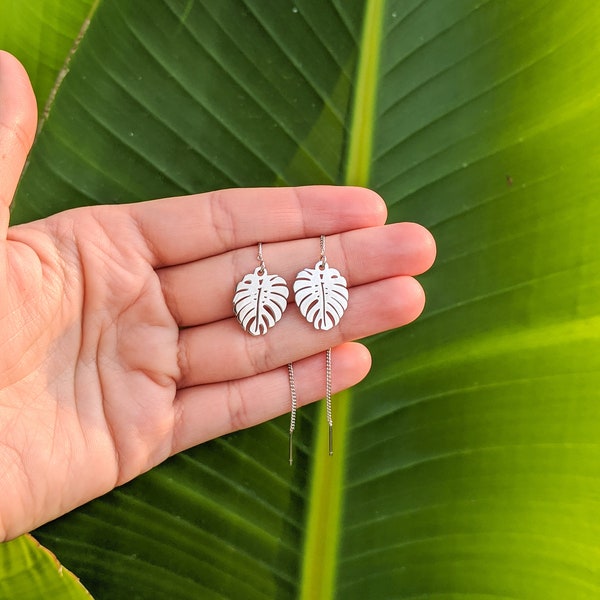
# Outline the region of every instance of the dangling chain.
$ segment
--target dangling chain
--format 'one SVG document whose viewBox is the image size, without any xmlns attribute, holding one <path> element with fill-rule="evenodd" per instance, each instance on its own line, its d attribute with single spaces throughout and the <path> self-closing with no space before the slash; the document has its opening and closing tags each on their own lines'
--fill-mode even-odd
<svg viewBox="0 0 600 600">
<path fill-rule="evenodd" d="M 333 431 L 332 408 L 332 402 L 331 398 L 332 388 L 332 371 L 331 348 L 328 348 L 326 352 L 326 415 L 329 431 L 329 455 L 333 455 Z"/>
<path fill-rule="evenodd" d="M 295 382 L 293 368 L 293 364 L 289 362 L 288 367 L 289 384 L 291 395 L 291 412 L 289 434 L 289 462 L 291 466 L 293 463 L 293 434 L 295 429 L 297 405 L 297 400 Z"/>
</svg>

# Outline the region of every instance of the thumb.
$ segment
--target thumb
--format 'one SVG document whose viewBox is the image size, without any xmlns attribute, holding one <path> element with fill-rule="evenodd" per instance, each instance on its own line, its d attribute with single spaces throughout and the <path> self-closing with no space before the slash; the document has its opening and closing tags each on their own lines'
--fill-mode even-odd
<svg viewBox="0 0 600 600">
<path fill-rule="evenodd" d="M 0 241 L 5 241 L 9 222 L 9 209 L 28 153 L 33 142 L 37 124 L 37 109 L 35 97 L 29 79 L 25 70 L 15 57 L 5 51 L 0 51 Z"/>
</svg>

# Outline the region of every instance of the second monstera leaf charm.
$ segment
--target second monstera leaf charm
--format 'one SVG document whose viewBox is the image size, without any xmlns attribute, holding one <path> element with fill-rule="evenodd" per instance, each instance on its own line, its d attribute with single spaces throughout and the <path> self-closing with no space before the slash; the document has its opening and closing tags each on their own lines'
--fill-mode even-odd
<svg viewBox="0 0 600 600">
<path fill-rule="evenodd" d="M 263 335 L 280 320 L 286 307 L 289 293 L 285 280 L 277 275 L 269 275 L 262 259 L 262 244 L 259 244 L 259 258 L 261 265 L 255 269 L 253 273 L 246 274 L 237 285 L 233 300 L 234 313 L 245 331 L 255 336 Z"/>
<path fill-rule="evenodd" d="M 315 269 L 307 268 L 298 274 L 294 283 L 295 301 L 302 315 L 319 330 L 330 330 L 338 324 L 348 305 L 348 293 L 346 280 L 337 269 L 329 267 L 325 259 L 316 262 Z"/>
</svg>

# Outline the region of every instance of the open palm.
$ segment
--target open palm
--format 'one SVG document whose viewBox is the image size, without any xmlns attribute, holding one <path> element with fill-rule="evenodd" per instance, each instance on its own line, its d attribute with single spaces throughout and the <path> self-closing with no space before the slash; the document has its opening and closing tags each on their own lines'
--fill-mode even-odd
<svg viewBox="0 0 600 600">
<path fill-rule="evenodd" d="M 25 72 L 11 56 L 0 52 L 0 284 L 0 508 L 0 539 L 8 539 L 60 515 L 134 477 L 179 451 L 233 430 L 254 425 L 289 410 L 289 392 L 286 363 L 294 362 L 300 404 L 323 397 L 325 361 L 320 353 L 332 345 L 334 391 L 353 385 L 365 376 L 371 363 L 367 349 L 349 341 L 407 323 L 418 316 L 424 304 L 423 291 L 412 276 L 429 268 L 436 252 L 430 235 L 416 224 L 385 225 L 385 206 L 379 197 L 365 189 L 325 187 L 234 190 L 120 206 L 98 206 L 69 211 L 29 224 L 8 228 L 8 207 L 35 131 L 36 105 Z M 283 276 L 290 286 L 299 270 L 318 261 L 320 234 L 327 235 L 327 262 L 345 275 L 350 289 L 349 307 L 339 326 L 327 332 L 316 331 L 291 304 L 282 319 L 266 336 L 253 337 L 244 332 L 232 314 L 233 289 L 242 276 L 256 268 L 257 243 L 261 241 L 268 271 Z"/>
</svg>

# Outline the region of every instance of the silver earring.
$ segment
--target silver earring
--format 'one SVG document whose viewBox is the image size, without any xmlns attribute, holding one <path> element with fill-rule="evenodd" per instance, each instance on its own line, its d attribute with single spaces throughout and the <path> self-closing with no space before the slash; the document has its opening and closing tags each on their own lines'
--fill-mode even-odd
<svg viewBox="0 0 600 600">
<path fill-rule="evenodd" d="M 247 273 L 237 285 L 233 299 L 233 306 L 234 312 L 243 329 L 254 336 L 263 335 L 280 320 L 287 306 L 287 301 L 289 293 L 285 280 L 277 275 L 269 275 L 266 268 L 262 252 L 262 243 L 259 241 L 257 259 L 260 263 L 253 273 Z"/>
<path fill-rule="evenodd" d="M 298 273 L 293 287 L 295 295 L 295 301 L 301 313 L 317 330 L 329 330 L 339 323 L 348 305 L 348 292 L 346 279 L 340 274 L 338 270 L 328 266 L 325 251 L 325 235 L 320 235 L 320 258 L 313 269 L 307 268 Z M 329 454 L 333 455 L 333 427 L 331 398 L 332 388 L 332 376 L 331 347 L 326 352 L 326 414 L 329 430 Z"/>
<path fill-rule="evenodd" d="M 299 272 L 294 283 L 295 301 L 302 315 L 319 330 L 329 330 L 338 324 L 348 305 L 348 297 L 347 282 L 337 269 L 329 267 L 325 253 L 325 236 L 321 235 L 320 240 L 320 258 L 313 268 L 307 268 Z"/>
</svg>

